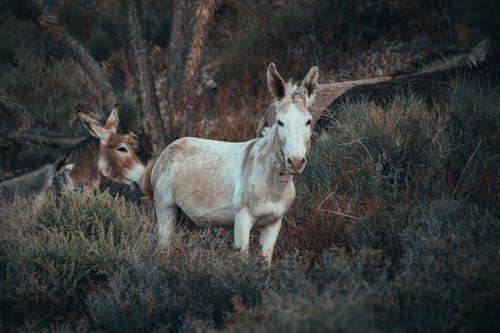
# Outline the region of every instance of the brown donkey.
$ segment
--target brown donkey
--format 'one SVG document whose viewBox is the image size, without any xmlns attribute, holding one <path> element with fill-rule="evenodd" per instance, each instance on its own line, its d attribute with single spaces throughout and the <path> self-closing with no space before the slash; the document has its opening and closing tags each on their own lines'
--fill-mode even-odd
<svg viewBox="0 0 500 333">
<path fill-rule="evenodd" d="M 78 116 L 88 128 L 92 136 L 84 140 L 67 153 L 64 158 L 64 164 L 75 164 L 74 169 L 70 172 L 69 176 L 75 188 L 84 188 L 90 190 L 96 189 L 100 184 L 103 176 L 118 183 L 129 184 L 135 183 L 140 184 L 144 170 L 144 166 L 137 156 L 134 151 L 134 146 L 129 135 L 120 135 L 116 133 L 119 119 L 118 110 L 117 105 L 111 112 L 104 125 L 101 124 L 90 115 L 84 111 L 80 104 L 76 106 L 76 113 Z"/>
</svg>

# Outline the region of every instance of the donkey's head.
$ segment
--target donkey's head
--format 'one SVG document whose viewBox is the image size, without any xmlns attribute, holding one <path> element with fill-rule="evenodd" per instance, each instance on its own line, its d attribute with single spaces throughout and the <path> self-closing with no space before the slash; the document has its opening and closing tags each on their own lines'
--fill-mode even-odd
<svg viewBox="0 0 500 333">
<path fill-rule="evenodd" d="M 144 170 L 144 166 L 134 152 L 133 148 L 126 136 L 116 134 L 119 119 L 117 106 L 111 113 L 103 126 L 92 117 L 84 113 L 79 114 L 80 119 L 87 125 L 91 133 L 99 142 L 99 150 L 97 158 L 97 166 L 100 173 L 104 176 L 110 179 L 121 183 L 130 184 L 135 183 L 140 184 Z"/>
<path fill-rule="evenodd" d="M 285 82 L 278 72 L 273 62 L 268 66 L 267 73 L 267 84 L 270 91 L 275 99 L 274 104 L 276 111 L 276 121 L 274 125 L 284 159 L 285 166 L 289 174 L 294 175 L 300 174 L 303 170 L 306 164 L 306 156 L 309 150 L 312 131 L 311 127 L 312 117 L 309 110 L 314 101 L 315 93 L 318 83 L 319 72 L 316 66 L 312 67 L 299 86 Z"/>
</svg>

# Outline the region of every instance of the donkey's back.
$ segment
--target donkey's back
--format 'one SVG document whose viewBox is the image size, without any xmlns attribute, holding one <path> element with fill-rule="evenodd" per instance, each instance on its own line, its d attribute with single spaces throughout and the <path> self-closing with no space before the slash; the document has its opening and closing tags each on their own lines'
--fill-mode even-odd
<svg viewBox="0 0 500 333">
<path fill-rule="evenodd" d="M 216 220 L 220 224 L 232 223 L 234 216 L 233 202 L 235 191 L 241 178 L 241 172 L 249 142 L 226 142 L 187 137 L 175 141 L 164 150 L 156 162 L 151 175 L 151 182 L 155 198 L 165 198 L 165 205 L 174 201 L 180 205 L 185 213 L 197 224 L 203 224 Z"/>
<path fill-rule="evenodd" d="M 58 160 L 55 164 L 49 164 L 37 170 L 0 183 L 0 198 L 7 201 L 12 201 L 17 196 L 26 197 L 39 194 L 47 190 L 52 190 L 56 192 L 59 192 L 66 187 L 73 190 L 73 185 L 68 175 L 75 165 L 71 164 L 63 165 L 63 160 Z"/>
</svg>

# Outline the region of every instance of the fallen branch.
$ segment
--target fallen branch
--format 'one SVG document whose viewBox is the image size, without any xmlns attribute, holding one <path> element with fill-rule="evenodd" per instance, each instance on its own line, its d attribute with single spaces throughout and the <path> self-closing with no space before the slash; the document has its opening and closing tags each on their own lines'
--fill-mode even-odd
<svg viewBox="0 0 500 333">
<path fill-rule="evenodd" d="M 70 137 L 64 134 L 58 134 L 50 132 L 40 131 L 24 131 L 22 132 L 10 132 L 5 134 L 1 136 L 0 141 L 0 146 L 6 146 L 14 144 L 23 144 L 39 146 L 43 146 L 55 148 L 65 148 L 74 146 L 86 138 L 84 137 Z"/>
</svg>

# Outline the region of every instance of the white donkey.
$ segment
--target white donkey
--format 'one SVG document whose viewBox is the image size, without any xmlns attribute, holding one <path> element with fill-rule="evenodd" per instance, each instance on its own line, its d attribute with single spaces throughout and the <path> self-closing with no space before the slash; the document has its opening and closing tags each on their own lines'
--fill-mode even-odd
<svg viewBox="0 0 500 333">
<path fill-rule="evenodd" d="M 282 222 L 282 217 L 291 205 L 295 197 L 293 177 L 300 174 L 306 165 L 306 156 L 310 147 L 312 117 L 309 110 L 313 102 L 319 73 L 317 67 L 312 67 L 302 82 L 300 86 L 285 83 L 272 62 L 267 68 L 267 85 L 275 100 L 277 120 L 263 137 L 244 142 L 226 142 L 187 137 L 177 140 L 165 148 L 156 161 L 147 167 L 142 188 L 146 194 L 152 194 L 159 228 L 160 245 L 168 245 L 170 236 L 174 229 L 178 207 L 198 225 L 211 225 L 234 226 L 234 247 L 244 252 L 248 251 L 250 230 L 255 225 L 260 228 L 260 250 L 269 265 Z"/>
</svg>

